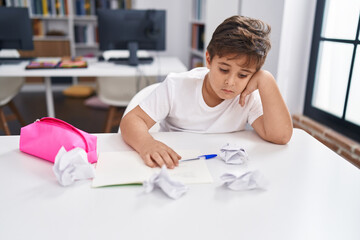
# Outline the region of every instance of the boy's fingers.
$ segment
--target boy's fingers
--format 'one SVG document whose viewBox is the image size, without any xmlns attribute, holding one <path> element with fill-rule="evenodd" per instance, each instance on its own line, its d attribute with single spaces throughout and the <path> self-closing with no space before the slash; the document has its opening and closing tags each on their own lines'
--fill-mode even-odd
<svg viewBox="0 0 360 240">
<path fill-rule="evenodd" d="M 150 167 L 154 168 L 156 166 L 154 162 L 152 160 L 150 156 L 151 155 L 146 155 L 143 159 L 145 164 Z"/>
<path fill-rule="evenodd" d="M 179 161 L 181 158 L 181 156 L 177 154 L 174 150 L 171 149 L 170 154 L 169 152 L 171 159 L 172 157 L 173 163 L 176 165 L 174 166 L 178 166 L 179 162 Z"/>
<path fill-rule="evenodd" d="M 173 169 L 174 168 L 174 164 L 173 160 L 170 156 L 168 152 L 164 151 L 165 152 L 161 152 L 160 154 L 162 158 L 166 165 L 169 169 Z"/>
<path fill-rule="evenodd" d="M 241 106 L 244 106 L 245 102 L 245 99 L 246 97 L 249 93 L 247 89 L 246 89 L 241 93 L 240 97 L 239 102 Z"/>
<path fill-rule="evenodd" d="M 173 167 L 176 166 L 178 166 L 178 162 L 181 158 L 181 156 L 176 153 L 173 149 L 168 146 L 165 145 L 166 149 L 165 147 L 166 155 L 170 157 L 171 161 L 172 161 Z M 167 165 L 168 167 L 170 166 L 168 165 Z"/>
<path fill-rule="evenodd" d="M 151 157 L 154 162 L 160 167 L 162 167 L 164 164 L 164 162 L 162 158 L 159 154 L 160 153 L 155 152 Z"/>
</svg>

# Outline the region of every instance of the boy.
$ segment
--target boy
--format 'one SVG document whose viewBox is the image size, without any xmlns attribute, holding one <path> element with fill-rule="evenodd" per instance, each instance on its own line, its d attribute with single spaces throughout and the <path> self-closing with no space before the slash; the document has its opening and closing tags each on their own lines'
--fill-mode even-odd
<svg viewBox="0 0 360 240">
<path fill-rule="evenodd" d="M 156 122 L 160 122 L 162 131 L 183 131 L 199 133 L 223 133 L 244 130 L 247 121 L 252 126 L 259 136 L 265 140 L 278 144 L 285 144 L 290 140 L 292 133 L 292 123 L 290 115 L 277 86 L 274 77 L 268 72 L 261 69 L 271 45 L 269 40 L 270 26 L 259 20 L 240 16 L 234 16 L 227 19 L 217 27 L 207 48 L 206 55 L 206 68 L 196 68 L 186 73 L 171 74 L 142 102 L 122 119 L 120 126 L 123 139 L 140 154 L 146 165 L 153 167 L 165 165 L 169 168 L 173 168 L 178 165 L 178 160 L 182 158 L 167 145 L 152 138 L 148 131 Z"/>
</svg>

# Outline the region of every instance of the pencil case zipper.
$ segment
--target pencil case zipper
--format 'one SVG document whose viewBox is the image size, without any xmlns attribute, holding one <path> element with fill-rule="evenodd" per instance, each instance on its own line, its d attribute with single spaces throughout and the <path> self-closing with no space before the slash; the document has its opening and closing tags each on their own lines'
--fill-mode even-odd
<svg viewBox="0 0 360 240">
<path fill-rule="evenodd" d="M 40 123 L 47 124 L 55 126 L 62 128 L 66 130 L 71 130 L 81 137 L 84 143 L 85 143 L 86 151 L 87 153 L 89 150 L 89 148 L 88 143 L 86 139 L 80 131 L 76 128 L 70 124 L 61 120 L 55 118 L 47 117 L 43 117 L 45 118 L 38 119 L 34 122 L 36 123 Z"/>
</svg>

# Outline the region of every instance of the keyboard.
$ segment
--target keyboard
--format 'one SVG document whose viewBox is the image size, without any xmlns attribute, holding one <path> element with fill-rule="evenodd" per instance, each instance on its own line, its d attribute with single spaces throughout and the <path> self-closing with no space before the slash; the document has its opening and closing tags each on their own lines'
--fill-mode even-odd
<svg viewBox="0 0 360 240">
<path fill-rule="evenodd" d="M 0 57 L 0 60 L 6 60 L 4 61 L 9 60 L 15 60 L 26 61 L 36 59 L 33 57 L 18 57 L 20 58 L 14 57 Z"/>
<path fill-rule="evenodd" d="M 107 61 L 117 64 L 127 65 L 129 62 L 129 58 L 125 57 L 122 57 L 118 58 L 111 58 Z M 153 62 L 153 57 L 138 57 L 139 64 L 149 64 Z M 101 61 L 105 60 L 101 57 L 101 59 L 99 56 L 99 60 Z"/>
<path fill-rule="evenodd" d="M 30 61 L 36 59 L 33 57 L 22 57 L 18 58 L 12 57 L 0 57 L 0 64 L 15 64 L 20 63 L 24 61 Z"/>
</svg>

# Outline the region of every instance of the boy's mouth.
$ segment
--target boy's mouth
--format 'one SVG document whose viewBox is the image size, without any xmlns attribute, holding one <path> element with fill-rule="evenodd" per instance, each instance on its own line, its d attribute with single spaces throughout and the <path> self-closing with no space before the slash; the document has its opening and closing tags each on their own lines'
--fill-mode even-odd
<svg viewBox="0 0 360 240">
<path fill-rule="evenodd" d="M 224 93 L 229 94 L 235 93 L 233 91 L 226 89 L 221 89 Z"/>
</svg>

